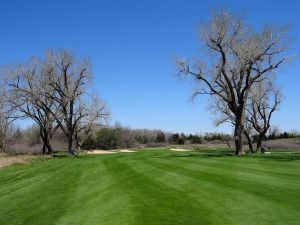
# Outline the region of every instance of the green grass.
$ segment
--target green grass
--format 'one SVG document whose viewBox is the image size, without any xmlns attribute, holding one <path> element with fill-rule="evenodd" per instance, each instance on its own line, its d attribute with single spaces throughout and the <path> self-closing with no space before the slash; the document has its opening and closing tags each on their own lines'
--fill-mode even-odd
<svg viewBox="0 0 300 225">
<path fill-rule="evenodd" d="M 239 224 L 268 225 L 300 224 L 300 153 L 277 153 L 261 156 L 257 155 L 242 157 L 229 156 L 222 152 L 212 151 L 174 152 L 167 150 L 155 150 L 133 153 L 122 153 L 107 155 L 80 156 L 79 158 L 59 157 L 47 160 L 34 162 L 30 164 L 12 166 L 0 170 L 0 225 L 24 224 L 89 225 L 141 225 L 145 224 L 154 225 L 158 224 L 175 225 L 179 224 L 186 225 L 200 224 L 227 225 Z"/>
</svg>

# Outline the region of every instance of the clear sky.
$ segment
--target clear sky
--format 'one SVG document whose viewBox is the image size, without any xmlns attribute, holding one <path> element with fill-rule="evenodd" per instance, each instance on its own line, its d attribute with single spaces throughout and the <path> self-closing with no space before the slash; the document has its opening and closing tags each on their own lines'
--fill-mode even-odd
<svg viewBox="0 0 300 225">
<path fill-rule="evenodd" d="M 300 52 L 300 1 L 295 0 L 277 1 L 265 1 L 261 0 L 237 1 L 165 0 L 122 0 L 76 1 L 50 0 L 46 1 L 20 0 L 3 0 L 0 4 L 0 64 L 15 63 L 21 62 L 32 56 L 42 56 L 45 51 L 50 48 L 70 48 L 79 56 L 89 56 L 93 63 L 94 89 L 108 104 L 112 113 L 111 123 L 118 121 L 133 128 L 142 128 L 161 129 L 169 131 L 198 132 L 216 131 L 231 132 L 231 128 L 227 125 L 216 129 L 212 125 L 212 117 L 207 110 L 207 97 L 201 96 L 193 103 L 188 102 L 191 89 L 191 84 L 176 79 L 176 70 L 172 58 L 175 54 L 179 56 L 190 57 L 198 54 L 201 49 L 196 36 L 197 25 L 202 21 L 208 19 L 210 10 L 219 6 L 226 5 L 229 9 L 237 12 L 242 11 L 246 13 L 245 17 L 247 21 L 255 26 L 260 26 L 266 22 L 289 23 L 294 26 L 291 35 L 295 40 L 292 44 L 292 50 Z M 278 83 L 282 86 L 285 98 L 279 112 L 274 115 L 273 124 L 280 126 L 281 130 L 300 129 L 300 58 L 291 63 L 278 72 Z"/>
</svg>

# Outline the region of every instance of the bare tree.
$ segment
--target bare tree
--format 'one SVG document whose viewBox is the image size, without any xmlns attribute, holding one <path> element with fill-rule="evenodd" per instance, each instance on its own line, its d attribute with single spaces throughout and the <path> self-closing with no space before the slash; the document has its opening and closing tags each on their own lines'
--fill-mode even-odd
<svg viewBox="0 0 300 225">
<path fill-rule="evenodd" d="M 46 92 L 50 95 L 54 95 L 54 89 L 49 84 L 48 78 L 44 75 L 48 73 L 48 67 L 45 67 L 43 62 L 35 59 L 32 59 L 29 63 L 21 65 L 11 65 L 6 71 L 6 78 L 9 89 L 9 96 L 8 101 L 11 106 L 19 111 L 17 118 L 30 118 L 38 124 L 40 131 L 40 136 L 43 142 L 42 154 L 52 154 L 52 149 L 50 141 L 58 126 L 55 122 L 55 119 L 48 109 L 50 109 L 57 114 L 59 111 L 59 105 L 52 99 L 45 96 L 44 93 Z"/>
<path fill-rule="evenodd" d="M 196 96 L 202 94 L 212 95 L 225 102 L 234 117 L 235 125 L 234 131 L 236 154 L 241 156 L 244 152 L 243 147 L 243 139 L 245 116 L 245 109 L 249 93 L 255 83 L 259 82 L 265 77 L 278 68 L 285 60 L 283 54 L 287 48 L 285 43 L 287 30 L 285 27 L 273 26 L 265 26 L 261 31 L 257 32 L 243 22 L 242 18 L 225 10 L 221 10 L 212 13 L 211 19 L 206 23 L 202 24 L 199 30 L 200 36 L 207 50 L 203 54 L 201 58 L 195 58 L 193 65 L 184 59 L 178 59 L 176 60 L 179 73 L 193 78 L 199 86 L 192 95 Z"/>
<path fill-rule="evenodd" d="M 246 116 L 246 120 L 244 126 L 244 134 L 246 138 L 248 143 L 249 151 L 252 153 L 254 153 L 253 144 L 252 135 L 253 137 L 253 128 L 251 124 L 252 123 L 249 123 L 247 118 Z"/>
<path fill-rule="evenodd" d="M 49 51 L 47 55 L 48 77 L 51 86 L 55 92 L 54 94 L 45 93 L 47 97 L 51 99 L 60 106 L 60 114 L 58 115 L 48 107 L 47 107 L 66 136 L 68 140 L 68 150 L 69 154 L 74 155 L 76 152 L 75 137 L 82 129 L 89 130 L 90 128 L 90 123 L 86 122 L 84 126 L 82 126 L 84 120 L 87 121 L 97 120 L 100 115 L 94 111 L 91 112 L 82 104 L 89 96 L 87 92 L 88 88 L 88 84 L 92 75 L 90 69 L 90 61 L 86 59 L 84 60 L 76 60 L 75 56 L 70 51 L 64 50 L 56 52 Z M 98 110 L 104 111 L 105 106 L 98 108 Z M 102 116 L 108 116 L 104 112 Z M 93 115 L 90 113 L 96 113 Z"/>
<path fill-rule="evenodd" d="M 257 83 L 253 89 L 250 93 L 250 99 L 246 109 L 249 115 L 248 120 L 252 125 L 255 130 L 257 131 L 258 135 L 257 146 L 256 151 L 261 151 L 262 141 L 266 135 L 270 127 L 270 122 L 273 114 L 278 108 L 281 102 L 281 90 L 275 87 L 270 80 L 264 80 L 263 82 Z"/>
<path fill-rule="evenodd" d="M 89 135 L 94 132 L 101 127 L 108 122 L 109 114 L 106 104 L 96 95 L 92 95 L 89 103 L 85 102 L 81 103 L 80 107 L 82 111 L 86 111 L 82 113 L 87 116 L 84 117 L 78 121 L 75 132 L 75 139 L 77 148 L 79 149 L 83 146 L 82 145 L 88 136 Z"/>
<path fill-rule="evenodd" d="M 1 151 L 5 152 L 7 148 L 7 134 L 8 130 L 15 119 L 14 112 L 15 114 L 15 110 L 8 104 L 7 99 L 7 93 L 5 89 L 1 84 L 0 86 L 0 151 Z"/>
</svg>

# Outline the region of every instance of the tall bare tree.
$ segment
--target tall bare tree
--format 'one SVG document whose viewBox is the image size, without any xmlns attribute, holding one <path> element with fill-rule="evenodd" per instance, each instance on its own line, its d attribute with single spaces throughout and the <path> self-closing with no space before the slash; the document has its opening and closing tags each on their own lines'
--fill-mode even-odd
<svg viewBox="0 0 300 225">
<path fill-rule="evenodd" d="M 280 89 L 275 87 L 270 80 L 264 80 L 263 82 L 257 83 L 250 93 L 250 99 L 246 109 L 249 115 L 248 120 L 252 125 L 258 134 L 257 146 L 256 151 L 261 151 L 262 143 L 263 138 L 265 137 L 271 125 L 270 124 L 273 113 L 277 110 L 281 102 L 281 93 Z"/>
<path fill-rule="evenodd" d="M 1 151 L 5 152 L 7 149 L 7 133 L 14 120 L 16 119 L 15 115 L 15 111 L 14 108 L 9 105 L 7 99 L 7 93 L 5 89 L 1 83 L 0 85 L 0 153 Z"/>
<path fill-rule="evenodd" d="M 285 60 L 284 53 L 286 49 L 286 40 L 287 30 L 285 27 L 273 26 L 264 26 L 261 30 L 257 32 L 251 27 L 245 24 L 242 18 L 225 10 L 220 10 L 212 13 L 210 20 L 200 26 L 199 33 L 207 51 L 202 53 L 201 57 L 195 58 L 192 64 L 184 59 L 178 59 L 176 60 L 179 73 L 193 78 L 200 86 L 194 92 L 194 96 L 202 94 L 213 95 L 226 103 L 228 107 L 234 116 L 235 125 L 234 134 L 235 140 L 236 154 L 240 155 L 244 154 L 243 145 L 243 139 L 245 115 L 245 109 L 249 93 L 255 83 L 260 82 L 263 78 L 268 76 L 282 64 Z"/>
<path fill-rule="evenodd" d="M 108 116 L 105 110 L 105 106 L 98 108 L 98 113 L 88 110 L 83 103 L 89 96 L 87 92 L 88 90 L 88 85 L 92 75 L 90 68 L 90 61 L 87 59 L 81 60 L 77 60 L 72 52 L 65 50 L 55 52 L 51 51 L 48 52 L 46 62 L 48 69 L 47 75 L 51 86 L 55 92 L 54 94 L 45 93 L 46 96 L 60 106 L 60 113 L 59 115 L 52 111 L 51 108 L 47 107 L 66 136 L 68 140 L 68 150 L 69 154 L 74 155 L 76 151 L 75 141 L 76 135 L 82 128 L 83 121 L 90 117 L 92 112 L 94 117 L 95 118 L 101 114 L 103 116 Z M 87 129 L 86 125 L 84 129 Z"/>
<path fill-rule="evenodd" d="M 51 154 L 52 152 L 51 140 L 58 126 L 55 122 L 55 119 L 48 109 L 50 109 L 57 114 L 59 112 L 60 106 L 52 99 L 44 95 L 45 91 L 50 95 L 54 95 L 54 89 L 49 84 L 49 79 L 45 76 L 48 72 L 48 68 L 44 66 L 43 62 L 36 59 L 33 59 L 28 63 L 20 65 L 12 65 L 6 69 L 6 79 L 8 86 L 9 96 L 8 101 L 11 106 L 18 110 L 18 118 L 30 118 L 38 124 L 40 131 L 40 136 L 43 142 L 42 154 Z"/>
</svg>

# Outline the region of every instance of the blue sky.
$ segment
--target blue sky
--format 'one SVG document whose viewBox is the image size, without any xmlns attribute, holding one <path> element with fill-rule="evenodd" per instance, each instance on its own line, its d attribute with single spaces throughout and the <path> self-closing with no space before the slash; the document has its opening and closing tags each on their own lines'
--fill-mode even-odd
<svg viewBox="0 0 300 225">
<path fill-rule="evenodd" d="M 207 110 L 207 98 L 201 95 L 194 103 L 188 102 L 192 84 L 178 80 L 172 58 L 175 54 L 179 56 L 190 57 L 198 54 L 201 50 L 196 34 L 197 25 L 202 21 L 208 19 L 210 10 L 224 4 L 230 9 L 237 12 L 242 11 L 246 13 L 245 17 L 248 22 L 258 27 L 266 22 L 289 23 L 293 25 L 291 36 L 296 39 L 292 44 L 292 49 L 295 53 L 300 51 L 300 1 L 218 1 L 176 0 L 118 1 L 114 0 L 92 1 L 88 0 L 80 1 L 35 1 L 31 0 L 23 1 L 7 0 L 0 3 L 0 64 L 23 62 L 31 56 L 42 56 L 45 50 L 52 48 L 71 48 L 79 57 L 88 56 L 92 59 L 94 76 L 93 85 L 94 89 L 108 104 L 112 113 L 111 123 L 118 121 L 133 128 L 148 128 L 182 132 L 203 132 L 212 131 L 231 132 L 231 128 L 227 126 L 216 128 L 212 126 L 212 115 Z M 278 71 L 278 83 L 282 86 L 285 98 L 279 112 L 274 115 L 273 124 L 280 126 L 281 130 L 300 129 L 300 84 L 300 58 Z M 22 122 L 22 127 L 29 123 Z"/>
</svg>

